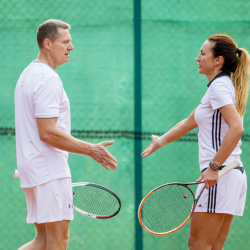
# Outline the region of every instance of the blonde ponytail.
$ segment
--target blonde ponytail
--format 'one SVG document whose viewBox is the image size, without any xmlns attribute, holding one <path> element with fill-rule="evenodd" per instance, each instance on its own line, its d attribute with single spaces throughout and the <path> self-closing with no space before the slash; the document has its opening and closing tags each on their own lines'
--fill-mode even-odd
<svg viewBox="0 0 250 250">
<path fill-rule="evenodd" d="M 249 87 L 249 83 L 250 61 L 248 52 L 244 49 L 240 48 L 241 49 L 237 49 L 238 55 L 238 62 L 237 67 L 234 73 L 230 74 L 235 87 L 236 97 L 236 107 L 238 112 L 242 117 L 244 114 L 246 109 L 246 105 L 248 97 Z"/>
</svg>

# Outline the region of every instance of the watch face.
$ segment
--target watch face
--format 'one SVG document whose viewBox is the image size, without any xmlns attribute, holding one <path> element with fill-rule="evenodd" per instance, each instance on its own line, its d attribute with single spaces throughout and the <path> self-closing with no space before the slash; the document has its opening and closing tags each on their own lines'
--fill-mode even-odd
<svg viewBox="0 0 250 250">
<path fill-rule="evenodd" d="M 209 166 L 210 166 L 212 170 L 218 170 L 219 168 L 218 164 L 211 162 L 210 162 Z"/>
<path fill-rule="evenodd" d="M 214 169 L 218 169 L 218 166 L 216 164 L 212 164 L 212 165 Z"/>
</svg>

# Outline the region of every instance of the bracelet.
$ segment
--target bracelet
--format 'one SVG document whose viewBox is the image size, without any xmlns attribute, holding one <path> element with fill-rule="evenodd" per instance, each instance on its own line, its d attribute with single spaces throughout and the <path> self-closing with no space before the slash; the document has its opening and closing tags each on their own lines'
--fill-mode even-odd
<svg viewBox="0 0 250 250">
<path fill-rule="evenodd" d="M 160 148 L 161 147 L 165 145 L 168 144 L 168 143 L 165 137 L 165 134 L 157 138 L 157 144 Z"/>
</svg>

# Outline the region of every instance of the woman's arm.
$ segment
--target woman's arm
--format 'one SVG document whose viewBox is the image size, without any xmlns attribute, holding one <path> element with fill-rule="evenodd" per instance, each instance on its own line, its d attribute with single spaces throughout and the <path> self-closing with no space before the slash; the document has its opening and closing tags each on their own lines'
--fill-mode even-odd
<svg viewBox="0 0 250 250">
<path fill-rule="evenodd" d="M 194 118 L 195 109 L 189 116 L 189 117 L 183 120 L 177 124 L 166 133 L 160 137 L 156 136 L 157 135 L 152 135 L 152 142 L 148 148 L 141 154 L 142 157 L 146 157 L 151 154 L 159 148 L 176 140 L 180 138 L 189 132 L 193 129 L 197 127 L 197 125 Z"/>
<path fill-rule="evenodd" d="M 219 166 L 223 164 L 230 155 L 234 149 L 237 145 L 242 136 L 244 131 L 242 121 L 234 105 L 233 104 L 229 104 L 219 109 L 221 113 L 223 118 L 228 125 L 229 128 L 222 142 L 222 143 L 217 152 L 212 160 L 212 161 L 217 163 Z"/>
<path fill-rule="evenodd" d="M 229 128 L 219 148 L 214 157 L 211 161 L 216 163 L 220 166 L 223 164 L 230 155 L 238 143 L 244 131 L 242 121 L 234 105 L 232 103 L 221 108 L 220 109 L 223 118 L 228 125 Z M 213 186 L 217 183 L 218 177 L 218 171 L 214 171 L 209 167 L 206 171 L 205 170 L 197 181 L 201 181 L 203 178 L 205 183 L 205 187 L 208 188 Z"/>
</svg>

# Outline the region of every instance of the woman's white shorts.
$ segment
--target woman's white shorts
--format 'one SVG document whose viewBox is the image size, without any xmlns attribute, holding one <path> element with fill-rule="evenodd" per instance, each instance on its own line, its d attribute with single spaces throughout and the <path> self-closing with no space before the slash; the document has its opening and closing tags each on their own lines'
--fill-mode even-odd
<svg viewBox="0 0 250 250">
<path fill-rule="evenodd" d="M 243 174 L 239 169 L 233 169 L 219 179 L 217 184 L 209 189 L 205 189 L 200 198 L 197 204 L 194 212 L 203 212 L 220 213 L 224 213 L 234 215 L 243 216 L 244 209 L 245 205 L 247 188 L 247 180 L 245 170 Z M 199 184 L 196 193 L 197 196 L 204 185 L 203 184 Z"/>
<path fill-rule="evenodd" d="M 60 179 L 56 179 L 38 186 L 29 188 L 24 188 L 27 206 L 27 223 L 43 223 L 59 221 L 66 220 L 73 220 L 73 208 L 72 210 L 73 198 L 71 178 L 62 178 Z"/>
</svg>

